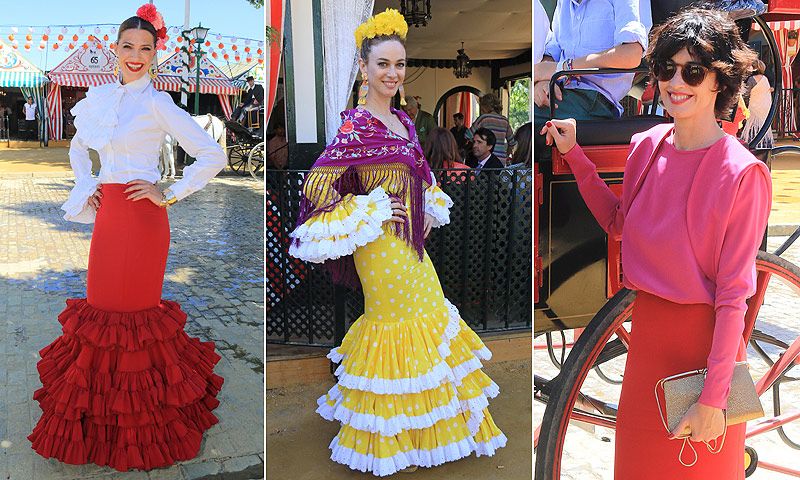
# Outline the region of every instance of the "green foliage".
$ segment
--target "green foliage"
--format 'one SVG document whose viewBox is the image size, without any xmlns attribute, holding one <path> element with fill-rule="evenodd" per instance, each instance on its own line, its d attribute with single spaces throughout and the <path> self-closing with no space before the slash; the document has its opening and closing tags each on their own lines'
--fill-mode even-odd
<svg viewBox="0 0 800 480">
<path fill-rule="evenodd" d="M 246 0 L 255 8 L 262 8 L 264 5 L 264 0 Z"/>
<path fill-rule="evenodd" d="M 270 25 L 265 25 L 265 35 L 266 45 L 268 46 L 274 43 L 279 41 L 279 37 L 280 33 L 276 28 Z"/>
<path fill-rule="evenodd" d="M 514 82 L 510 92 L 509 109 L 509 121 L 514 131 L 520 126 L 525 123 L 531 121 L 530 112 L 530 104 L 529 95 L 531 78 L 525 78 Z"/>
</svg>

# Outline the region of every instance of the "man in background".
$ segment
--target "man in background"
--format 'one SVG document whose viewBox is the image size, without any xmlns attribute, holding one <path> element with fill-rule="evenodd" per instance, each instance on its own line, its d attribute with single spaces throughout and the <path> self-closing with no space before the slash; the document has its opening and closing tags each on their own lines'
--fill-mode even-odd
<svg viewBox="0 0 800 480">
<path fill-rule="evenodd" d="M 496 144 L 496 136 L 490 129 L 483 127 L 476 130 L 473 135 L 472 158 L 472 162 L 467 164 L 476 169 L 476 175 L 484 168 L 503 168 L 504 166 L 500 159 L 492 153 Z"/>
<path fill-rule="evenodd" d="M 25 123 L 29 141 L 30 140 L 38 140 L 37 115 L 37 106 L 34 102 L 33 97 L 29 96 L 26 103 L 24 106 Z"/>
<path fill-rule="evenodd" d="M 453 135 L 456 141 L 457 147 L 462 157 L 465 158 L 465 148 L 467 143 L 465 122 L 463 113 L 458 113 L 453 114 L 453 118 L 455 126 L 450 129 L 450 131 Z"/>
<path fill-rule="evenodd" d="M 407 96 L 406 101 L 407 105 L 403 107 L 405 111 L 414 122 L 416 131 L 419 139 L 420 145 L 424 148 L 428 133 L 433 130 L 437 126 L 433 116 L 429 113 L 420 109 L 417 99 L 412 96 Z"/>
</svg>

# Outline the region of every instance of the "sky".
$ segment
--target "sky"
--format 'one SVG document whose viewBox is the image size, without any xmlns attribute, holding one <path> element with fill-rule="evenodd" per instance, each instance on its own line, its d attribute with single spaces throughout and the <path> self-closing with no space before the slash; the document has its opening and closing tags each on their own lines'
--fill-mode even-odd
<svg viewBox="0 0 800 480">
<path fill-rule="evenodd" d="M 4 1 L 0 16 L 0 34 L 4 40 L 10 32 L 9 26 L 22 27 L 52 25 L 118 24 L 127 18 L 134 15 L 137 8 L 148 0 L 38 0 L 33 2 L 13 1 Z M 223 35 L 254 39 L 263 39 L 264 31 L 264 8 L 256 9 L 246 0 L 190 0 L 190 28 L 200 23 L 205 27 L 212 28 L 212 34 L 219 33 Z M 24 52 L 20 47 L 19 51 L 28 60 L 41 69 L 48 70 L 60 63 L 70 52 L 48 50 L 44 52 L 35 47 L 29 52 Z M 154 3 L 162 14 L 168 26 L 178 26 L 183 24 L 185 0 L 155 0 Z"/>
</svg>

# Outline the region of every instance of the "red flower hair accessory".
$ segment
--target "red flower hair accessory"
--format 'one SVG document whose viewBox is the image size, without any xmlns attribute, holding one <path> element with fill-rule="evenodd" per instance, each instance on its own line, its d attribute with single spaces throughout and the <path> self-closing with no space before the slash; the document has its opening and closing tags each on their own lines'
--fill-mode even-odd
<svg viewBox="0 0 800 480">
<path fill-rule="evenodd" d="M 147 3 L 141 6 L 136 12 L 136 16 L 151 23 L 156 30 L 156 47 L 158 50 L 162 50 L 166 49 L 167 31 L 162 15 L 156 9 L 155 5 Z"/>
</svg>

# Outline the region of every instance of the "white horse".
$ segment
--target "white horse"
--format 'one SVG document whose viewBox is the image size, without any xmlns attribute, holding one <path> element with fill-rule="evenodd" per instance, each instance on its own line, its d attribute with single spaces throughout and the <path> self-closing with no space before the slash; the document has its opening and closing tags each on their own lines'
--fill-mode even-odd
<svg viewBox="0 0 800 480">
<path fill-rule="evenodd" d="M 177 140 L 167 133 L 161 145 L 160 160 L 160 169 L 162 173 L 162 178 L 175 178 L 176 169 L 175 164 L 176 148 L 178 144 Z M 193 120 L 211 136 L 211 138 L 225 148 L 226 130 L 224 121 L 210 114 L 192 116 Z"/>
</svg>

